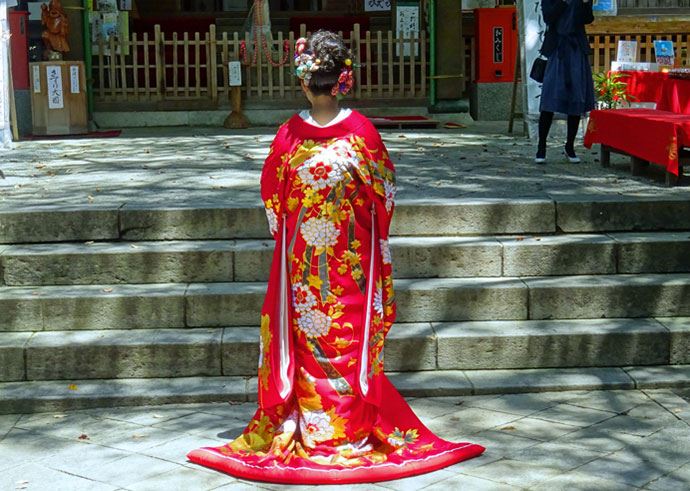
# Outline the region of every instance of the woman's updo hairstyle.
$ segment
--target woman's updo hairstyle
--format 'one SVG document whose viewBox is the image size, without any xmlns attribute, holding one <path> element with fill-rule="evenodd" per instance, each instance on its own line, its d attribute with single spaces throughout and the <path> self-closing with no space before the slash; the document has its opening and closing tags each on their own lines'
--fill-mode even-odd
<svg viewBox="0 0 690 491">
<path fill-rule="evenodd" d="M 307 49 L 313 53 L 314 58 L 319 60 L 319 69 L 312 73 L 309 82 L 309 88 L 312 93 L 316 95 L 330 95 L 334 87 L 339 83 L 339 79 L 343 70 L 350 67 L 346 64 L 346 60 L 351 63 L 352 56 L 341 35 L 327 30 L 320 30 L 309 36 Z"/>
</svg>

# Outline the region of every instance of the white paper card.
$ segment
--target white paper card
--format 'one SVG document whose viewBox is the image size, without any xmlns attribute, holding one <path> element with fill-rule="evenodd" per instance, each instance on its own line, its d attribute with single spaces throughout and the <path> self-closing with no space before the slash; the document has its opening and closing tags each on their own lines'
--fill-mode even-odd
<svg viewBox="0 0 690 491">
<path fill-rule="evenodd" d="M 40 67 L 38 65 L 34 65 L 33 67 L 32 65 L 32 74 L 33 92 L 36 93 L 41 93 Z"/>
<path fill-rule="evenodd" d="M 234 87 L 242 85 L 242 80 L 241 61 L 232 61 L 228 63 L 229 69 L 229 86 Z"/>
<path fill-rule="evenodd" d="M 79 67 L 78 65 L 70 66 L 70 91 L 72 94 L 76 94 L 80 93 L 80 86 Z"/>
<path fill-rule="evenodd" d="M 632 63 L 637 62 L 637 42 L 633 41 L 619 40 L 618 45 L 616 61 L 622 63 Z"/>
<path fill-rule="evenodd" d="M 403 38 L 403 56 L 410 56 L 411 52 L 411 46 L 410 38 L 417 38 L 419 34 L 419 8 L 416 6 L 405 6 L 401 5 L 396 8 L 397 13 L 396 24 L 396 35 Z M 400 53 L 399 44 L 396 44 L 396 52 L 399 57 Z M 418 55 L 417 43 L 414 43 L 415 49 L 415 55 Z"/>
<path fill-rule="evenodd" d="M 650 71 L 655 72 L 659 70 L 659 66 L 655 63 L 645 62 L 624 63 L 620 62 L 611 62 L 611 71 Z"/>
<path fill-rule="evenodd" d="M 391 11 L 391 0 L 365 0 L 364 5 L 365 7 L 365 11 Z"/>
<path fill-rule="evenodd" d="M 61 67 L 50 65 L 46 67 L 48 96 L 48 105 L 49 109 L 62 109 L 64 105 L 62 82 Z"/>
</svg>

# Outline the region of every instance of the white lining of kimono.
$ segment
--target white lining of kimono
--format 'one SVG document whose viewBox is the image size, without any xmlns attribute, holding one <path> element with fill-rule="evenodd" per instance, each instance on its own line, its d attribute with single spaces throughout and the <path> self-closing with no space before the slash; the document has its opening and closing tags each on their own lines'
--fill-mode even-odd
<svg viewBox="0 0 690 491">
<path fill-rule="evenodd" d="M 375 210 L 372 204 L 371 215 L 371 241 L 369 273 L 367 284 L 367 303 L 364 330 L 362 338 L 361 357 L 359 379 L 361 392 L 365 397 L 368 392 L 368 385 L 367 376 L 369 368 L 368 345 L 371 317 L 371 313 L 373 290 L 373 283 L 375 256 L 375 231 L 376 227 L 375 220 Z"/>
<path fill-rule="evenodd" d="M 289 352 L 289 344 L 288 339 L 289 329 L 287 289 L 287 266 L 286 259 L 287 255 L 286 246 L 286 218 L 283 214 L 282 227 L 281 260 L 280 287 L 280 310 L 279 333 L 280 359 L 280 377 L 282 384 L 279 391 L 281 398 L 285 398 L 291 390 L 292 382 L 288 376 Z"/>
</svg>

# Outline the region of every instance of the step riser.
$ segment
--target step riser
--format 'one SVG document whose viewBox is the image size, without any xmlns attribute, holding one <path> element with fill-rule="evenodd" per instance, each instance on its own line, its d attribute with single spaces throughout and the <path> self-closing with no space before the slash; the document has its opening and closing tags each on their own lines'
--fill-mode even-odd
<svg viewBox="0 0 690 491">
<path fill-rule="evenodd" d="M 460 202 L 414 204 L 402 201 L 398 205 L 392 229 L 394 235 L 463 235 L 554 233 L 560 231 L 569 233 L 613 231 L 676 230 L 689 230 L 687 219 L 690 214 L 690 202 L 681 200 L 638 200 L 626 199 L 599 201 L 556 201 L 534 199 L 517 201 L 479 200 Z M 269 238 L 264 211 L 258 208 L 148 209 L 125 205 L 110 209 L 43 210 L 0 213 L 0 244 L 124 239 L 136 240 Z"/>
<path fill-rule="evenodd" d="M 596 288 L 583 287 L 579 288 L 542 288 L 532 284 L 528 279 L 529 291 L 529 310 L 531 319 L 574 319 L 627 317 L 631 318 L 664 316 L 677 317 L 690 315 L 690 288 L 689 284 L 661 285 L 637 285 L 633 284 L 609 286 L 603 286 Z"/>
<path fill-rule="evenodd" d="M 645 241 L 634 241 L 614 236 L 570 236 L 567 240 L 550 237 L 515 239 L 463 239 L 430 241 L 422 238 L 392 239 L 395 278 L 436 278 L 577 275 L 600 274 L 673 273 L 690 272 L 690 233 L 684 240 L 648 237 Z M 137 251 L 136 244 L 124 245 L 125 252 L 90 252 L 95 246 L 81 246 L 80 253 L 43 253 L 44 248 L 36 249 L 19 246 L 0 248 L 0 272 L 6 286 L 25 286 L 210 282 L 250 282 L 267 281 L 273 254 L 274 241 L 229 242 L 186 242 L 174 249 L 185 247 L 189 250 L 171 250 L 164 252 Z"/>
<path fill-rule="evenodd" d="M 386 369 L 394 371 L 413 371 L 593 367 L 622 367 L 632 365 L 690 364 L 690 322 L 672 333 L 660 323 L 649 320 L 637 321 L 613 321 L 606 328 L 584 332 L 566 333 L 568 326 L 560 325 L 560 332 L 548 333 L 549 325 L 543 325 L 544 333 L 536 334 L 534 327 L 526 332 L 501 335 L 482 334 L 482 327 L 478 323 L 429 325 L 425 324 L 401 325 L 394 329 L 386 344 Z M 53 333 L 38 333 L 15 348 L 0 348 L 0 381 L 94 379 L 211 376 L 252 376 L 256 375 L 259 353 L 257 328 L 228 328 L 224 329 L 199 329 L 187 332 L 156 331 L 155 342 L 105 344 L 92 337 L 74 335 L 57 343 Z M 584 324 L 569 326 L 575 331 L 583 331 Z M 123 331 L 117 340 L 123 339 L 129 334 Z"/>
<path fill-rule="evenodd" d="M 583 286 L 544 285 L 545 279 L 496 279 L 448 288 L 434 287 L 433 281 L 426 287 L 419 287 L 421 280 L 398 280 L 396 290 L 398 305 L 397 322 L 432 322 L 480 320 L 573 319 L 631 317 L 671 317 L 690 316 L 690 289 L 685 275 L 670 282 L 662 275 L 647 284 L 634 283 L 634 279 Z M 111 293 L 94 288 L 78 296 L 43 298 L 29 294 L 20 298 L 0 298 L 0 331 L 47 331 L 85 329 L 112 329 L 239 326 L 253 325 L 259 317 L 265 293 L 265 283 L 236 284 L 218 283 L 217 284 L 163 285 L 155 292 L 120 294 L 127 291 L 127 286 L 114 286 Z"/>
<path fill-rule="evenodd" d="M 690 377 L 690 366 L 674 366 L 609 368 L 554 369 L 514 371 L 510 370 L 389 373 L 390 380 L 405 397 L 428 397 L 549 392 L 634 389 L 687 388 Z M 0 400 L 0 414 L 50 412 L 101 407 L 228 401 L 256 401 L 257 378 L 229 377 L 201 377 L 176 379 L 144 379 L 91 381 L 79 379 L 73 381 L 75 390 L 66 389 L 64 382 L 29 382 L 7 383 L 0 387 L 4 395 Z"/>
</svg>

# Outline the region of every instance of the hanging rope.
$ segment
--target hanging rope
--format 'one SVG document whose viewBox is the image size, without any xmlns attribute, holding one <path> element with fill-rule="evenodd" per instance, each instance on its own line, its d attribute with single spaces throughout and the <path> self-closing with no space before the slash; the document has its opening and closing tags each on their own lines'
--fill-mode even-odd
<svg viewBox="0 0 690 491">
<path fill-rule="evenodd" d="M 264 10 L 265 0 L 255 0 L 251 10 L 254 48 L 251 63 L 248 59 L 246 41 L 240 41 L 240 57 L 243 64 L 251 66 L 257 66 L 259 52 L 263 51 L 264 56 L 271 65 L 276 68 L 284 66 L 288 62 L 290 48 L 289 41 L 285 40 L 283 44 L 283 57 L 274 61 L 272 50 L 269 46 L 265 30 L 266 26 L 264 16 Z"/>
</svg>

